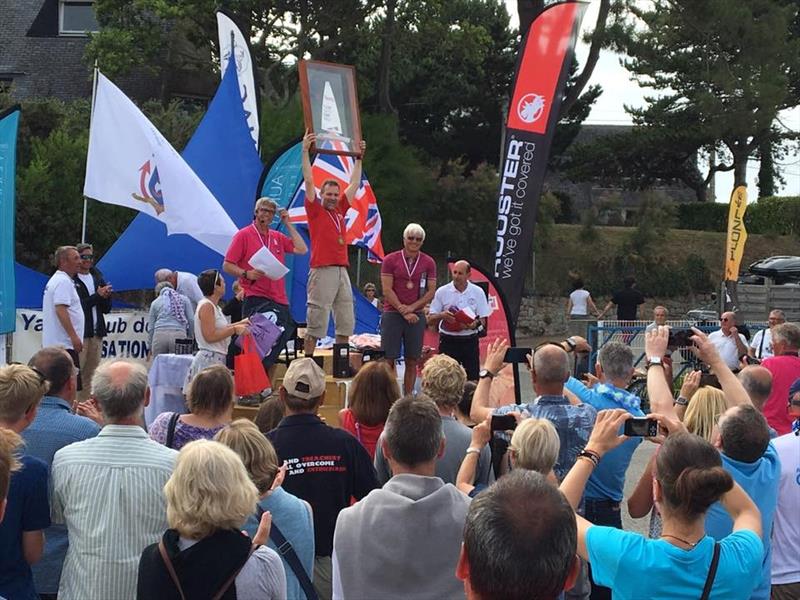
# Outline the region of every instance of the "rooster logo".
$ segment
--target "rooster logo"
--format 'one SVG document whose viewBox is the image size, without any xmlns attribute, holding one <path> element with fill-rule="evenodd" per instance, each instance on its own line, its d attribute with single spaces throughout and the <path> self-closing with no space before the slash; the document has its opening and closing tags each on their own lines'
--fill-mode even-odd
<svg viewBox="0 0 800 600">
<path fill-rule="evenodd" d="M 148 204 L 155 210 L 156 215 L 160 215 L 164 210 L 163 198 L 159 176 L 157 167 L 153 168 L 151 174 L 151 161 L 147 160 L 139 169 L 140 175 L 140 180 L 139 185 L 141 194 L 133 193 L 131 194 L 134 199 Z"/>
<path fill-rule="evenodd" d="M 517 106 L 517 113 L 520 119 L 526 123 L 533 123 L 541 117 L 544 111 L 545 105 L 545 100 L 543 96 L 533 93 L 528 93 L 521 98 Z"/>
</svg>

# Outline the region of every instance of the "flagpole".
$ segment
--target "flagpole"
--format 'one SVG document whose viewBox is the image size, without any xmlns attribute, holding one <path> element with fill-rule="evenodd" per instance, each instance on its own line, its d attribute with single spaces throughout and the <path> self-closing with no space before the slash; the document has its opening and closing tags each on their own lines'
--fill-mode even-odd
<svg viewBox="0 0 800 600">
<path fill-rule="evenodd" d="M 357 268 L 357 282 L 356 287 L 360 289 L 361 285 L 360 280 L 361 282 L 361 271 L 362 253 L 362 249 L 359 245 L 358 249 Z"/>
<path fill-rule="evenodd" d="M 92 100 L 90 114 L 90 137 L 91 135 L 91 115 L 93 115 L 96 96 L 97 85 L 98 63 L 95 59 L 93 74 Z M 83 196 L 83 203 L 82 225 L 81 234 L 81 243 L 86 243 L 86 238 L 87 216 L 88 204 L 87 197 Z"/>
</svg>

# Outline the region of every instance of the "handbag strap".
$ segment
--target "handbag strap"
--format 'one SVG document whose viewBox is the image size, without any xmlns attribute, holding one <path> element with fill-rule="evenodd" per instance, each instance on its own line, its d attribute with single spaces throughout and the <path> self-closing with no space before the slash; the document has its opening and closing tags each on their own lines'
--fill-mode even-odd
<svg viewBox="0 0 800 600">
<path fill-rule="evenodd" d="M 712 559 L 702 594 L 699 600 L 708 600 L 714 581 L 716 575 L 720 553 L 720 543 L 715 541 Z"/>
<path fill-rule="evenodd" d="M 165 547 L 162 539 L 158 544 L 159 551 L 165 565 L 169 574 L 177 589 L 182 600 L 186 600 L 186 598 L 181 585 Z"/>
<path fill-rule="evenodd" d="M 227 590 L 234 582 L 239 573 L 244 567 L 252 555 L 261 545 L 253 544 L 246 558 L 241 565 L 229 578 L 211 599 L 212 600 L 220 600 Z"/>
<path fill-rule="evenodd" d="M 173 448 L 176 427 L 180 414 L 181 413 L 174 412 L 171 416 L 168 424 L 166 436 L 165 445 L 168 448 Z"/>
<path fill-rule="evenodd" d="M 158 545 L 160 554 L 169 573 L 179 593 L 182 600 L 186 600 L 182 587 L 176 573 L 172 562 L 166 550 L 162 539 Z M 227 590 L 234 582 L 240 572 L 253 554 L 260 546 L 253 543 L 247 556 L 238 569 L 225 581 L 223 585 L 210 600 L 220 600 Z"/>
<path fill-rule="evenodd" d="M 271 525 L 269 537 L 275 544 L 276 550 L 286 561 L 292 570 L 305 594 L 307 600 L 318 600 L 318 596 L 309 576 L 302 564 L 296 552 L 291 544 L 274 522 Z M 259 522 L 264 510 L 258 505 L 257 515 Z"/>
</svg>

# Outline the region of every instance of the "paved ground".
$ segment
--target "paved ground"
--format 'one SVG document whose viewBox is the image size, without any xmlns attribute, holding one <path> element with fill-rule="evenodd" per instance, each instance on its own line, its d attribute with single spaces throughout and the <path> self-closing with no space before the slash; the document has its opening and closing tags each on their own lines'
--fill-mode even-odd
<svg viewBox="0 0 800 600">
<path fill-rule="evenodd" d="M 636 485 L 652 454 L 655 450 L 655 445 L 646 441 L 641 444 L 634 454 L 626 476 L 625 491 L 625 497 L 627 498 Z M 636 531 L 647 535 L 649 523 L 649 516 L 639 519 L 632 519 L 628 514 L 626 504 L 623 500 L 623 524 L 625 529 Z M 522 398 L 530 398 L 534 395 L 531 381 L 528 371 L 521 369 L 521 392 Z M 519 347 L 534 347 L 543 341 L 550 340 L 559 341 L 557 337 L 548 337 L 544 338 L 524 338 L 517 341 Z"/>
</svg>

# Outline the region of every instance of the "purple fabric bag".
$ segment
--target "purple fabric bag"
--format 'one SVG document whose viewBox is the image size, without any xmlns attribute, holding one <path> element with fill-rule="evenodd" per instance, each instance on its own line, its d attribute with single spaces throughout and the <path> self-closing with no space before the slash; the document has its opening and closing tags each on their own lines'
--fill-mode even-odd
<svg viewBox="0 0 800 600">
<path fill-rule="evenodd" d="M 255 313 L 249 317 L 250 323 L 249 327 L 250 335 L 255 344 L 256 350 L 262 359 L 270 353 L 273 347 L 282 334 L 282 329 L 262 313 Z M 236 346 L 242 349 L 243 340 L 243 336 L 239 336 L 236 341 Z"/>
</svg>

